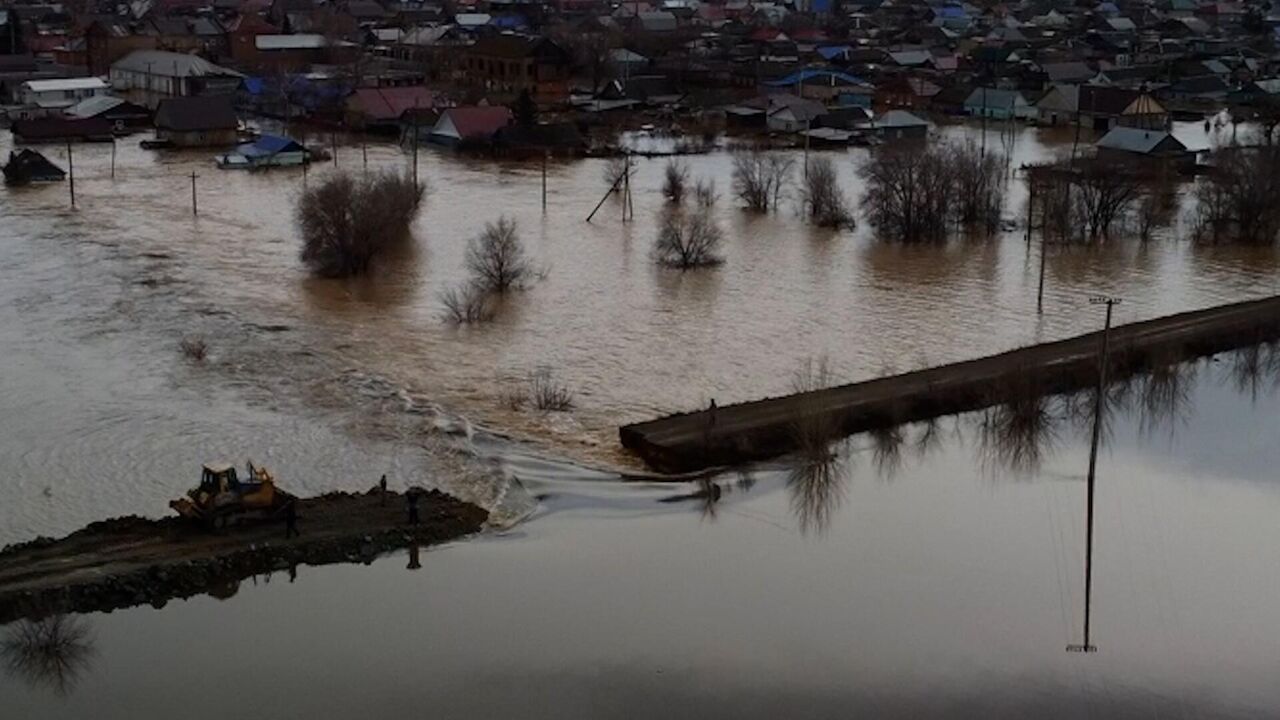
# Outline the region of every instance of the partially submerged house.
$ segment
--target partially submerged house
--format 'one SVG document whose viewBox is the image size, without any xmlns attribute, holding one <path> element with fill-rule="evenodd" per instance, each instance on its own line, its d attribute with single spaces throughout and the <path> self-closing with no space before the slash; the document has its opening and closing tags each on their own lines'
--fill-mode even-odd
<svg viewBox="0 0 1280 720">
<path fill-rule="evenodd" d="M 66 109 L 64 113 L 67 117 L 80 119 L 97 118 L 109 122 L 116 133 L 123 133 L 129 130 L 149 126 L 151 119 L 151 112 L 146 108 L 114 96 L 101 95 L 86 99 Z"/>
<path fill-rule="evenodd" d="M 252 142 L 242 144 L 234 151 L 218 156 L 216 161 L 219 168 L 228 169 L 255 169 L 271 167 L 286 167 L 302 165 L 309 160 L 309 151 L 298 142 L 286 137 L 270 135 L 263 135 Z"/>
<path fill-rule="evenodd" d="M 894 109 L 884 113 L 871 121 L 866 128 L 868 132 L 881 138 L 898 140 L 907 139 L 922 139 L 926 137 L 930 126 L 929 122 L 907 111 Z"/>
<path fill-rule="evenodd" d="M 100 118 L 73 118 L 50 116 L 41 118 L 17 120 L 12 123 L 11 129 L 15 142 L 24 144 L 39 143 L 89 142 L 108 142 L 114 139 L 112 124 Z"/>
<path fill-rule="evenodd" d="M 452 107 L 444 110 L 436 124 L 432 129 L 428 139 L 434 143 L 451 147 L 474 143 L 490 143 L 498 131 L 508 125 L 512 119 L 512 113 L 508 108 L 497 106 Z"/>
<path fill-rule="evenodd" d="M 1078 122 L 1084 126 L 1103 131 L 1118 125 L 1151 129 L 1164 129 L 1168 120 L 1168 111 L 1154 98 L 1145 92 L 1116 87 L 1093 85 L 1062 85 L 1054 85 L 1036 105 L 1037 121 L 1045 125 L 1070 124 Z"/>
<path fill-rule="evenodd" d="M 127 97 L 148 107 L 156 107 L 164 98 L 189 97 L 204 95 L 233 95 L 241 85 L 242 74 L 214 64 L 198 56 L 157 50 L 138 50 L 111 64 L 109 77 L 113 88 Z"/>
<path fill-rule="evenodd" d="M 156 140 L 165 144 L 180 147 L 206 147 L 227 146 L 235 144 L 238 138 L 238 121 L 230 96 L 168 98 L 162 101 L 157 110 L 154 123 Z"/>
<path fill-rule="evenodd" d="M 436 97 L 432 91 L 422 86 L 406 86 L 402 87 L 382 87 L 358 88 L 346 99 L 345 118 L 347 125 L 375 132 L 398 132 L 406 115 L 415 110 L 433 110 L 436 106 Z"/>
<path fill-rule="evenodd" d="M 966 99 L 964 105 L 966 114 L 975 117 L 985 117 L 989 119 L 1008 119 L 1031 120 L 1037 116 L 1036 108 L 1025 97 L 1020 91 L 995 88 L 980 87 L 973 90 Z"/>
<path fill-rule="evenodd" d="M 1178 165 L 1194 164 L 1196 153 L 1170 133 L 1162 130 L 1154 130 L 1119 126 L 1111 129 L 1096 143 L 1099 158 L 1124 161 L 1149 160 Z"/>
<path fill-rule="evenodd" d="M 108 86 L 102 79 L 94 77 L 76 77 L 44 80 L 29 80 L 20 84 L 17 94 L 18 101 L 23 105 L 44 110 L 55 110 L 69 107 L 84 99 L 107 94 Z"/>
<path fill-rule="evenodd" d="M 54 182 L 63 180 L 67 173 L 55 165 L 40 153 L 30 149 L 21 149 L 16 151 L 10 151 L 8 163 L 3 167 L 4 182 L 9 185 L 24 185 L 35 182 Z"/>
</svg>

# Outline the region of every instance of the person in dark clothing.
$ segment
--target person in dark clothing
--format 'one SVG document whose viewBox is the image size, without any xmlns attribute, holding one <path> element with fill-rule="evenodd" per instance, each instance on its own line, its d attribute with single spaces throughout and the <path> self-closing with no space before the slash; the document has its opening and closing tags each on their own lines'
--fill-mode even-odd
<svg viewBox="0 0 1280 720">
<path fill-rule="evenodd" d="M 387 487 L 387 477 L 384 473 L 379 481 L 380 495 L 380 505 L 385 506 Z"/>
<path fill-rule="evenodd" d="M 299 536 L 300 534 L 297 528 L 297 518 L 296 501 L 291 500 L 286 505 L 285 510 L 286 532 L 286 539 L 293 537 Z"/>
<path fill-rule="evenodd" d="M 419 492 L 415 489 L 410 489 L 406 495 L 406 499 L 408 508 L 408 524 L 413 525 L 417 525 L 420 521 L 418 508 Z"/>
</svg>

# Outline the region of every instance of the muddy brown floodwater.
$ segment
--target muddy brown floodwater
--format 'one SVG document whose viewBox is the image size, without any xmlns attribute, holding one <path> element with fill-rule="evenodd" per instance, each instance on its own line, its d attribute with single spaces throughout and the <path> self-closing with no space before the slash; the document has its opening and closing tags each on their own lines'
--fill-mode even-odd
<svg viewBox="0 0 1280 720">
<path fill-rule="evenodd" d="M 648 257 L 661 207 L 661 160 L 641 160 L 635 182 L 636 221 L 623 225 L 613 202 L 589 225 L 583 220 L 602 194 L 601 161 L 552 163 L 547 214 L 541 211 L 539 166 L 464 160 L 427 150 L 419 168 L 432 190 L 411 246 L 369 280 L 312 280 L 300 267 L 290 213 L 305 176 L 294 170 L 257 174 L 215 170 L 209 153 L 152 153 L 130 138 L 120 143 L 112 180 L 109 145 L 76 146 L 76 210 L 69 209 L 66 184 L 0 191 L 0 340 L 5 368 L 0 378 L 0 451 L 7 479 L 0 487 L 0 541 L 65 532 L 102 515 L 163 512 L 164 501 L 192 483 L 199 463 L 213 456 L 266 463 L 302 492 L 362 488 L 386 470 L 408 484 L 433 476 L 420 442 L 424 428 L 465 435 L 474 423 L 588 465 L 633 466 L 616 441 L 617 426 L 668 412 L 784 392 L 795 369 L 807 358 L 828 356 L 839 378 L 851 380 L 984 354 L 1094 329 L 1099 319 L 1083 300 L 1096 291 L 1122 295 L 1121 322 L 1275 292 L 1275 251 L 1201 248 L 1182 240 L 1178 226 L 1148 245 L 1121 241 L 1097 251 L 1050 248 L 1045 313 L 1034 312 L 1039 248 L 1026 246 L 1018 229 L 991 240 L 916 248 L 879 243 L 866 223 L 847 235 L 809 229 L 789 210 L 765 219 L 745 215 L 729 197 L 731 160 L 724 152 L 688 159 L 695 177 L 713 177 L 722 196 L 717 211 L 728 238 L 723 268 L 686 274 L 655 268 Z M 491 326 L 457 329 L 440 322 L 438 295 L 461 279 L 466 240 L 502 214 L 512 216 L 546 278 L 508 303 Z M 577 396 L 572 414 L 514 412 L 502 401 L 508 384 L 540 368 L 550 368 Z M 1071 135 L 1024 128 L 1011 139 L 1015 166 L 1067 150 Z M 212 354 L 203 366 L 184 362 L 175 348 L 189 334 L 206 337 Z M 393 145 L 369 147 L 369 167 L 405 169 L 408 155 Z M 854 173 L 862 150 L 836 155 L 851 198 L 860 192 Z M 1014 222 L 1022 215 L 1025 190 L 1014 180 L 1005 213 Z M 361 171 L 361 149 L 351 144 L 339 149 L 338 167 Z M 199 217 L 190 213 L 190 173 L 198 173 Z M 960 126 L 942 132 L 977 137 L 976 128 Z M 65 165 L 65 150 L 52 147 L 52 159 Z"/>
</svg>

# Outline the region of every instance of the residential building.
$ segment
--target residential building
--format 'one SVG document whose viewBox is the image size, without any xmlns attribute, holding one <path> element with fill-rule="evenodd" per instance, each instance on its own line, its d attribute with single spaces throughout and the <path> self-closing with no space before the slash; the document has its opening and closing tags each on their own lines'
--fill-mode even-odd
<svg viewBox="0 0 1280 720">
<path fill-rule="evenodd" d="M 109 86 L 98 77 L 83 77 L 41 80 L 28 80 L 19 86 L 17 97 L 19 103 L 30 108 L 46 110 L 67 108 L 87 98 L 106 94 Z"/>
<path fill-rule="evenodd" d="M 148 107 L 155 107 L 165 98 L 192 97 L 202 95 L 230 95 L 236 92 L 243 76 L 237 72 L 214 64 L 198 56 L 154 50 L 140 50 L 132 53 L 111 65 L 110 77 L 113 88 L 132 100 Z"/>
<path fill-rule="evenodd" d="M 528 90 L 540 104 L 562 101 L 568 98 L 572 62 L 568 52 L 549 39 L 514 36 L 497 36 L 482 39 L 464 51 L 462 60 L 463 78 L 470 82 L 482 84 L 488 90 L 515 95 Z"/>
<path fill-rule="evenodd" d="M 167 142 L 179 147 L 218 147 L 235 145 L 238 139 L 238 122 L 232 103 L 231 96 L 208 96 L 172 97 L 160 100 L 154 120 L 156 140 Z"/>
</svg>

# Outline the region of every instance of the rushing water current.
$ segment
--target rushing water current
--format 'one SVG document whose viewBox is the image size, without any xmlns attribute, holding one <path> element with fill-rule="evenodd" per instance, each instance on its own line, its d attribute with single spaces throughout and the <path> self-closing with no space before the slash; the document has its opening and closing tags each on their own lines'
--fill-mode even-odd
<svg viewBox="0 0 1280 720">
<path fill-rule="evenodd" d="M 1276 253 L 1190 244 L 1181 216 L 1147 245 L 1123 239 L 1096 249 L 1048 247 L 1044 313 L 1035 312 L 1041 245 L 1024 241 L 1025 186 L 1011 181 L 1003 235 L 924 249 L 880 243 L 865 222 L 848 234 L 809 230 L 791 209 L 763 219 L 742 214 L 729 196 L 731 159 L 726 152 L 688 158 L 694 177 L 714 178 L 722 197 L 715 213 L 726 232 L 725 265 L 693 274 L 658 269 L 651 261 L 663 160 L 640 160 L 635 181 L 635 222 L 622 224 L 615 199 L 589 225 L 583 220 L 603 195 L 603 161 L 552 162 L 543 213 L 540 165 L 468 161 L 424 150 L 419 169 L 432 189 L 410 245 L 357 282 L 310 279 L 299 263 L 292 214 L 298 192 L 334 169 L 251 173 L 215 170 L 207 153 L 150 154 L 131 141 L 111 146 L 76 146 L 75 210 L 65 184 L 0 191 L 0 543 L 66 532 L 102 516 L 165 514 L 167 501 L 195 482 L 202 461 L 254 459 L 299 493 L 368 488 L 385 472 L 395 485 L 435 484 L 495 510 L 492 534 L 425 554 L 259 579 L 226 603 L 208 597 L 81 619 L 85 651 L 65 683 L 6 657 L 0 704 L 15 717 L 228 717 L 250 708 L 261 717 L 405 716 L 568 717 L 1261 716 L 1279 708 L 1277 623 L 1278 405 L 1271 380 L 1243 384 L 1233 362 L 1208 363 L 1174 394 L 1180 411 L 1153 424 L 1131 405 L 1110 424 L 1099 483 L 1092 654 L 1065 654 L 1081 633 L 1086 435 L 1072 422 L 1045 434 L 1034 452 L 1004 448 L 980 418 L 852 440 L 834 467 L 790 469 L 785 462 L 694 485 L 622 481 L 612 469 L 636 467 L 617 447 L 616 427 L 652 415 L 786 392 L 803 362 L 823 356 L 846 381 L 971 357 L 1095 329 L 1101 317 L 1085 298 L 1100 291 L 1122 296 L 1119 323 L 1277 292 Z M 462 281 L 466 240 L 504 213 L 514 219 L 543 277 L 502 306 L 495 323 L 461 330 L 441 322 L 439 293 Z M 511 385 L 545 367 L 576 394 L 572 412 L 544 414 L 509 407 Z M 1010 138 L 1014 167 L 1069 151 L 1072 137 L 1025 129 Z M 407 169 L 402 149 L 382 144 L 367 147 L 369 168 Z M 863 150 L 833 155 L 852 200 Z M 366 152 L 352 143 L 339 147 L 338 167 L 360 172 Z M 182 339 L 207 340 L 203 363 L 183 357 Z M 1216 142 L 1189 125 L 1178 132 L 1198 144 Z M 45 150 L 65 166 L 65 149 Z"/>
</svg>

